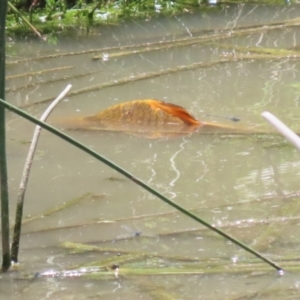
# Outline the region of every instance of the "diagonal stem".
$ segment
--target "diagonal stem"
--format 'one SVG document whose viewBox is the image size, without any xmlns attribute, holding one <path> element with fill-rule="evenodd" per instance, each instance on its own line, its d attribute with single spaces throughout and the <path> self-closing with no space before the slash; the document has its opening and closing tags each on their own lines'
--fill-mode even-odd
<svg viewBox="0 0 300 300">
<path fill-rule="evenodd" d="M 184 214 L 188 216 L 221 236 L 242 248 L 268 264 L 274 268 L 278 271 L 283 271 L 283 269 L 277 264 L 253 249 L 249 247 L 240 241 L 232 237 L 223 231 L 215 227 L 179 205 L 175 203 L 130 173 L 113 162 L 89 148 L 84 145 L 71 137 L 56 129 L 52 126 L 41 121 L 35 118 L 23 111 L 19 109 L 15 106 L 0 99 L 0 106 L 3 106 L 13 112 L 38 125 L 50 132 L 61 138 L 67 142 L 82 150 L 126 177 L 137 184 L 166 203 L 175 208 Z"/>
</svg>

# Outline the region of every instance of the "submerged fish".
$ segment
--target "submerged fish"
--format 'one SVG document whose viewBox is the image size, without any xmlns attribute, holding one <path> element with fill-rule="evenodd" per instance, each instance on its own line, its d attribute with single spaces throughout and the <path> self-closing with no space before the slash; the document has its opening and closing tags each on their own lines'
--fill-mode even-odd
<svg viewBox="0 0 300 300">
<path fill-rule="evenodd" d="M 203 122 L 199 121 L 194 117 L 183 107 L 173 104 L 151 99 L 136 100 L 114 105 L 94 115 L 85 117 L 81 117 L 63 121 L 63 126 L 69 129 L 78 130 L 114 131 L 151 138 L 155 138 L 172 136 L 185 135 L 199 130 L 216 128 L 228 130 L 229 129 L 237 132 L 241 130 L 236 127 L 219 124 Z"/>
</svg>

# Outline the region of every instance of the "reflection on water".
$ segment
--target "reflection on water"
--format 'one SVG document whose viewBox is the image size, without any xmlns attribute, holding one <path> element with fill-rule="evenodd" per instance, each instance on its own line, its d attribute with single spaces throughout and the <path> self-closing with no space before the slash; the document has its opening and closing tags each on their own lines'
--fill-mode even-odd
<svg viewBox="0 0 300 300">
<path fill-rule="evenodd" d="M 94 37 L 61 40 L 56 47 L 34 41 L 17 41 L 10 46 L 12 53 L 17 55 L 19 62 L 14 64 L 15 57 L 8 58 L 7 100 L 22 106 L 33 115 L 40 116 L 47 105 L 46 100 L 55 96 L 70 82 L 73 86 L 73 94 L 59 104 L 49 122 L 66 118 L 92 115 L 111 105 L 134 99 L 159 99 L 183 106 L 198 119 L 244 127 L 270 129 L 260 116 L 262 111 L 269 110 L 298 131 L 299 107 L 299 61 L 291 57 L 279 58 L 253 57 L 241 59 L 238 47 L 292 48 L 299 44 L 298 26 L 279 26 L 275 29 L 237 35 L 234 30 L 251 25 L 280 22 L 299 16 L 298 6 L 272 7 L 237 5 L 192 15 L 141 22 L 127 22 L 122 27 L 104 28 Z M 33 299 L 86 299 L 90 298 L 121 299 L 171 299 L 203 299 L 236 299 L 255 295 L 256 299 L 277 299 L 275 295 L 288 295 L 298 289 L 293 273 L 279 277 L 270 270 L 263 273 L 228 272 L 234 267 L 249 263 L 250 256 L 183 216 L 117 173 L 48 133 L 43 131 L 34 162 L 26 196 L 25 215 L 29 218 L 23 231 L 20 257 L 28 273 L 55 271 L 75 270 L 95 261 L 110 261 L 108 267 L 124 258 L 120 270 L 134 271 L 147 269 L 148 276 L 132 275 L 117 278 L 113 272 L 101 280 L 92 277 L 82 280 L 66 278 L 37 279 L 29 282 L 17 281 L 4 275 L 0 291 L 8 299 L 17 296 Z M 73 131 L 68 133 L 129 171 L 174 201 L 192 210 L 200 216 L 243 241 L 280 261 L 284 257 L 294 257 L 299 247 L 298 229 L 293 224 L 297 219 L 299 188 L 299 153 L 276 134 L 262 135 L 246 135 L 209 133 L 188 135 L 183 137 L 148 140 L 115 132 L 95 132 Z M 13 212 L 20 177 L 34 126 L 8 112 L 7 126 L 11 207 Z M 222 28 L 227 30 L 227 39 L 167 47 L 152 51 L 145 50 L 130 55 L 124 52 L 134 49 L 126 47 L 142 44 L 196 38 L 209 34 L 222 34 Z M 101 248 L 72 254 L 61 247 L 62 242 L 88 243 Z M 150 275 L 150 268 L 164 270 L 169 267 L 186 271 L 185 275 Z M 215 116 L 236 116 L 241 120 L 236 123 Z M 143 255 L 143 259 L 129 260 L 127 255 Z M 150 292 L 149 285 L 159 293 L 160 297 Z M 272 233 L 266 237 L 262 234 L 266 228 Z M 122 84 L 113 86 L 109 83 L 123 80 Z M 113 51 L 107 49 L 96 51 L 89 50 L 116 47 Z M 72 50 L 81 54 L 64 55 Z M 104 53 L 104 59 L 92 59 Z M 143 74 L 143 80 L 132 80 Z M 27 106 L 36 102 L 43 102 L 39 105 Z M 179 70 L 179 66 L 191 66 Z"/>
</svg>

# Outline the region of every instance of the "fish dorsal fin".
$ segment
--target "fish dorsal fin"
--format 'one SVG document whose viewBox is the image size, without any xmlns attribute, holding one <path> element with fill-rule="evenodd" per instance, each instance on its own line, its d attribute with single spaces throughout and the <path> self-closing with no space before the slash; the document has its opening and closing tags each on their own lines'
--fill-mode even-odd
<svg viewBox="0 0 300 300">
<path fill-rule="evenodd" d="M 195 126 L 200 126 L 202 122 L 200 122 L 196 119 L 184 108 L 180 106 L 174 104 L 156 100 L 148 100 L 153 102 L 150 103 L 151 106 L 162 109 L 164 111 L 180 119 L 185 123 L 188 125 Z"/>
<path fill-rule="evenodd" d="M 124 124 L 132 124 L 132 123 L 148 125 L 155 125 L 155 123 L 173 123 L 178 124 L 183 123 L 189 126 L 199 126 L 202 124 L 197 120 L 182 107 L 174 104 L 164 102 L 159 100 L 151 99 L 146 99 L 142 100 L 135 100 L 126 102 L 111 106 L 95 115 L 94 116 L 86 117 L 85 120 L 96 121 L 101 121 L 105 123 L 108 121 L 111 122 L 124 122 Z"/>
</svg>

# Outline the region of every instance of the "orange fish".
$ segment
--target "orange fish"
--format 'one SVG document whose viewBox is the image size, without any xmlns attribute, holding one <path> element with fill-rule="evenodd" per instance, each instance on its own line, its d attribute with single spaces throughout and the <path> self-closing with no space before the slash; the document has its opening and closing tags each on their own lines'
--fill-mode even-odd
<svg viewBox="0 0 300 300">
<path fill-rule="evenodd" d="M 63 122 L 63 125 L 69 129 L 78 130 L 89 130 L 114 131 L 151 138 L 155 138 L 172 136 L 185 135 L 196 131 L 200 129 L 216 128 L 229 129 L 237 131 L 239 129 L 232 126 L 223 125 L 212 123 L 200 122 L 195 118 L 183 107 L 173 104 L 151 99 L 144 100 L 135 100 L 111 106 L 95 115 L 68 120 Z"/>
</svg>

